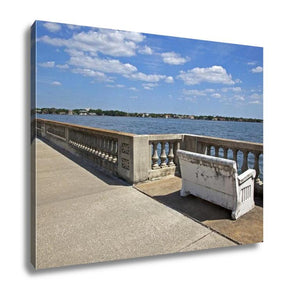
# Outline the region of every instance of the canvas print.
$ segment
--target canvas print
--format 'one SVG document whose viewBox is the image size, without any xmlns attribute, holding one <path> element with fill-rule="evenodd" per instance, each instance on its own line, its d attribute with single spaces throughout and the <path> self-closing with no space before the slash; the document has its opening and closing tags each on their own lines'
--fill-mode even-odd
<svg viewBox="0 0 283 300">
<path fill-rule="evenodd" d="M 263 47 L 243 45 L 109 29 L 41 21 L 36 21 L 31 28 L 31 110 L 32 197 L 31 260 L 35 269 L 43 269 L 172 254 L 227 247 L 263 242 Z"/>
</svg>

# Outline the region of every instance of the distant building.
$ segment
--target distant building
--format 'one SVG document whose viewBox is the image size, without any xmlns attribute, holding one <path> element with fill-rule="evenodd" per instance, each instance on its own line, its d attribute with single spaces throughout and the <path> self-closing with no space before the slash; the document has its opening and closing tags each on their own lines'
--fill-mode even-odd
<svg viewBox="0 0 283 300">
<path fill-rule="evenodd" d="M 88 113 L 88 111 L 86 110 L 80 110 L 79 113 L 80 116 L 86 116 Z"/>
<path fill-rule="evenodd" d="M 68 115 L 73 115 L 73 111 L 72 110 L 68 110 Z"/>
</svg>

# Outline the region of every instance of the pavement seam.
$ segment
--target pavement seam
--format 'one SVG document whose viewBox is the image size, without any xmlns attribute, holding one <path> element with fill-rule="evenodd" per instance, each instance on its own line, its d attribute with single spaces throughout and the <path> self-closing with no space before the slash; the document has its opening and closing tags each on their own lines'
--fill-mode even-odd
<svg viewBox="0 0 283 300">
<path fill-rule="evenodd" d="M 206 237 L 212 233 L 212 231 L 209 232 L 203 236 L 196 240 L 192 242 L 178 250 L 176 251 L 179 252 L 188 247 L 191 246 L 201 240 Z"/>
</svg>

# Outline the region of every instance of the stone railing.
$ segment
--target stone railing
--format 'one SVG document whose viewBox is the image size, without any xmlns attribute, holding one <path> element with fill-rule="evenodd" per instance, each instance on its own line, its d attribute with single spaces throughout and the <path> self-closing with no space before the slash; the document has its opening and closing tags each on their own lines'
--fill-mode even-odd
<svg viewBox="0 0 283 300">
<path fill-rule="evenodd" d="M 259 143 L 255 143 L 243 141 L 234 140 L 218 138 L 204 136 L 192 135 L 184 135 L 182 149 L 190 151 L 214 156 L 219 157 L 227 158 L 236 161 L 239 175 L 245 171 L 249 168 L 256 170 L 256 178 L 263 180 L 263 170 L 260 169 L 260 161 L 262 166 L 263 150 L 263 144 Z"/>
<path fill-rule="evenodd" d="M 148 142 L 150 149 L 150 163 L 151 167 L 149 173 L 149 179 L 161 177 L 169 175 L 174 175 L 179 174 L 179 166 L 178 162 L 177 151 L 180 147 L 183 139 L 183 134 L 160 134 L 156 135 L 148 135 Z"/>
<path fill-rule="evenodd" d="M 134 135 L 132 134 L 125 133 L 82 126 L 46 120 L 38 119 L 36 121 L 36 131 L 38 136 L 81 158 L 86 160 L 98 167 L 117 176 L 121 177 L 127 181 L 131 182 L 132 175 L 130 171 L 130 154 L 127 150 L 132 143 Z"/>
<path fill-rule="evenodd" d="M 180 175 L 178 159 L 176 154 L 178 149 L 222 157 L 235 160 L 237 163 L 239 174 L 250 168 L 255 169 L 258 177 L 258 183 L 262 184 L 263 173 L 260 167 L 262 164 L 263 148 L 263 144 L 241 141 L 186 134 L 171 134 L 139 135 L 70 124 L 40 119 L 36 119 L 36 128 L 37 136 L 41 137 L 72 153 L 117 176 L 122 178 L 130 183 L 135 183 L 171 175 Z"/>
</svg>

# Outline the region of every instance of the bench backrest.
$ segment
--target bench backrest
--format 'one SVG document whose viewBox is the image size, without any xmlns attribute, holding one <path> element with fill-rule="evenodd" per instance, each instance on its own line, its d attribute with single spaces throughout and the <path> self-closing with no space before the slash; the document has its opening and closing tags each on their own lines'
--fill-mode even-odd
<svg viewBox="0 0 283 300">
<path fill-rule="evenodd" d="M 234 207 L 234 203 L 237 198 L 238 192 L 237 171 L 236 162 L 232 160 L 186 151 L 178 150 L 177 154 L 178 154 L 182 179 L 186 181 L 190 187 L 190 192 L 194 195 L 205 199 L 209 198 L 211 202 L 214 202 L 218 204 L 219 198 L 224 198 L 226 203 L 222 205 L 232 210 Z"/>
</svg>

